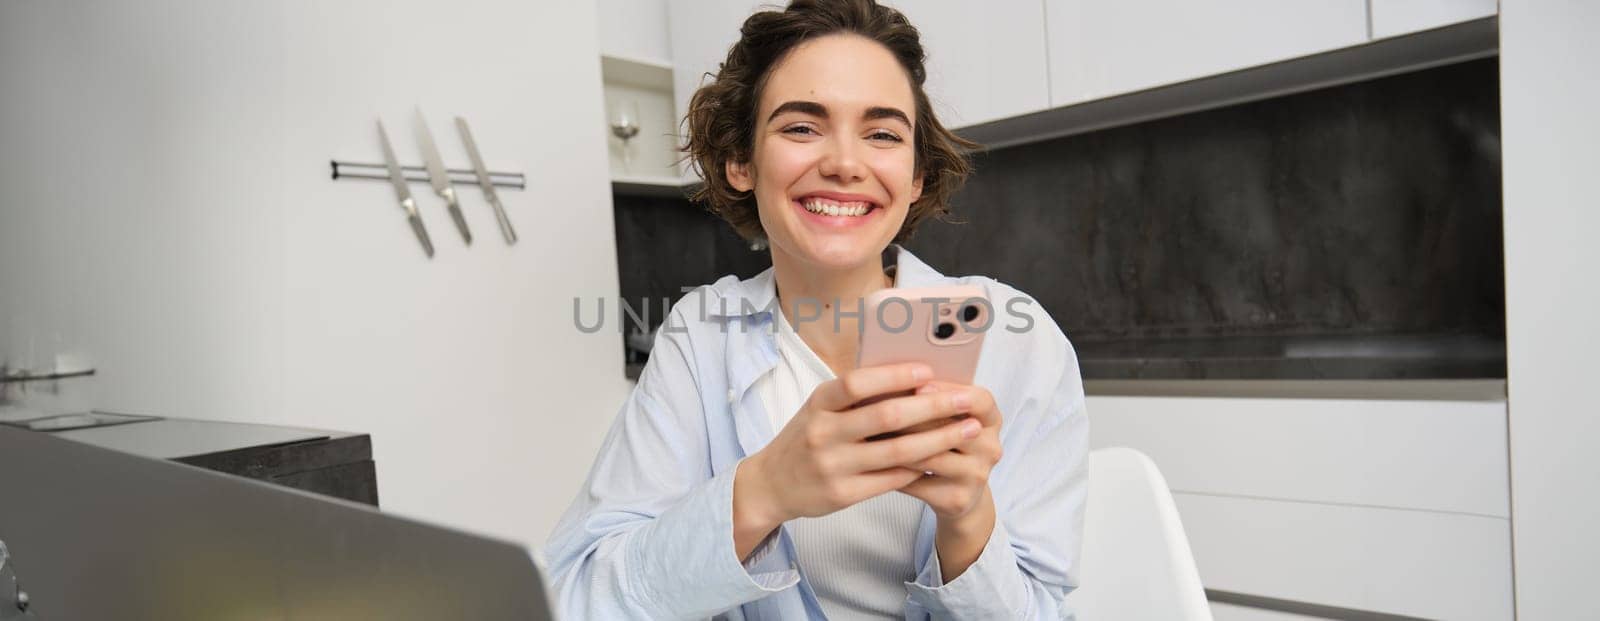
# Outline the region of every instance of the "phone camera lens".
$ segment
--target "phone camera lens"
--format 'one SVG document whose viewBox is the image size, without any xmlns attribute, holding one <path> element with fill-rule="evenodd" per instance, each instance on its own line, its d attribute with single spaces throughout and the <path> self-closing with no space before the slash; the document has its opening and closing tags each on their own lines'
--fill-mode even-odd
<svg viewBox="0 0 1600 621">
<path fill-rule="evenodd" d="M 967 323 L 971 323 L 977 319 L 980 311 L 976 305 L 966 305 L 962 310 L 962 320 Z"/>
<path fill-rule="evenodd" d="M 953 323 L 945 322 L 940 322 L 935 329 L 935 337 L 941 340 L 947 339 L 954 335 L 956 328 Z"/>
</svg>

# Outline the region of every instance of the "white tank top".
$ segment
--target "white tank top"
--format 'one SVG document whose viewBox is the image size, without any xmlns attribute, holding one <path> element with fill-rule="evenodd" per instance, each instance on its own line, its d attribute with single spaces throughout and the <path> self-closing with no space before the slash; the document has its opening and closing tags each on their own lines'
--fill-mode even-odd
<svg viewBox="0 0 1600 621">
<path fill-rule="evenodd" d="M 797 548 L 798 562 L 829 620 L 902 618 L 907 594 L 903 583 L 916 580 L 913 552 L 918 524 L 924 505 L 920 500 L 898 492 L 890 492 L 820 518 L 798 518 L 786 524 Z M 830 368 L 802 340 L 780 311 L 773 311 L 779 361 L 774 369 L 757 380 L 755 386 L 775 430 L 781 429 L 808 398 L 817 385 L 834 377 Z"/>
</svg>

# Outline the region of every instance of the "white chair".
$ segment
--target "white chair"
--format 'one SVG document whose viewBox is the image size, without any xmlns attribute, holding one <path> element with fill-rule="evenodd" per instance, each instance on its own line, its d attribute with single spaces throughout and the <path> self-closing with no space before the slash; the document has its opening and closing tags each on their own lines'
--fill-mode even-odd
<svg viewBox="0 0 1600 621">
<path fill-rule="evenodd" d="M 1089 486 L 1079 573 L 1081 586 L 1066 599 L 1080 621 L 1164 620 L 1183 621 L 1210 621 L 1212 617 L 1188 542 L 1167 484 L 1154 463 L 1145 455 L 1130 448 L 1108 448 L 1091 451 L 1089 462 Z"/>
</svg>

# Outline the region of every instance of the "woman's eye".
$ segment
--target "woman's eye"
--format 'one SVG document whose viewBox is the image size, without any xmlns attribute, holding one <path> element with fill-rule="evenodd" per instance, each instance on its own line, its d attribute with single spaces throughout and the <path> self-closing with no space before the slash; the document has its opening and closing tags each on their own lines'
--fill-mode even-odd
<svg viewBox="0 0 1600 621">
<path fill-rule="evenodd" d="M 796 134 L 814 134 L 816 133 L 814 129 L 808 126 L 800 125 L 792 126 L 783 130 L 783 133 Z"/>
<path fill-rule="evenodd" d="M 903 140 L 896 134 L 886 131 L 878 131 L 869 135 L 869 138 L 875 140 L 883 140 L 893 142 L 902 142 Z"/>
</svg>

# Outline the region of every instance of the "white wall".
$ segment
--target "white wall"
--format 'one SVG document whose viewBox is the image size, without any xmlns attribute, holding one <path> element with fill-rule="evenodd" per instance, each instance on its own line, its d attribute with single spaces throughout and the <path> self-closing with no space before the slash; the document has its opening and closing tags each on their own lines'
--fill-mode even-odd
<svg viewBox="0 0 1600 621">
<path fill-rule="evenodd" d="M 1600 204 L 1592 184 L 1600 170 L 1600 118 L 1600 37 L 1600 4 L 1584 0 L 1502 0 L 1500 26 L 1510 445 L 1517 612 L 1520 619 L 1600 619 L 1600 599 L 1593 594 L 1600 572 L 1593 558 L 1600 552 L 1600 487 L 1600 401 L 1595 392 L 1596 351 L 1600 351 L 1600 277 L 1600 248 L 1594 236 L 1600 229 Z"/>
<path fill-rule="evenodd" d="M 573 494 L 627 388 L 616 334 L 583 335 L 572 327 L 572 296 L 616 296 L 617 288 L 593 4 L 481 0 L 468 2 L 156 1 L 135 3 L 79 1 L 0 3 L 0 326 L 0 346 L 51 333 L 98 362 L 102 408 L 188 417 L 289 424 L 368 432 L 373 435 L 384 508 L 525 541 L 541 541 Z M 507 248 L 477 190 L 461 190 L 477 243 L 465 249 L 437 199 L 422 185 L 413 185 L 439 254 L 425 262 L 385 182 L 329 180 L 329 158 L 381 162 L 373 120 L 382 114 L 403 163 L 420 162 L 410 128 L 415 104 L 425 109 L 448 164 L 467 163 L 450 118 L 467 116 L 490 167 L 527 172 L 529 191 L 501 193 L 522 242 Z"/>
</svg>

